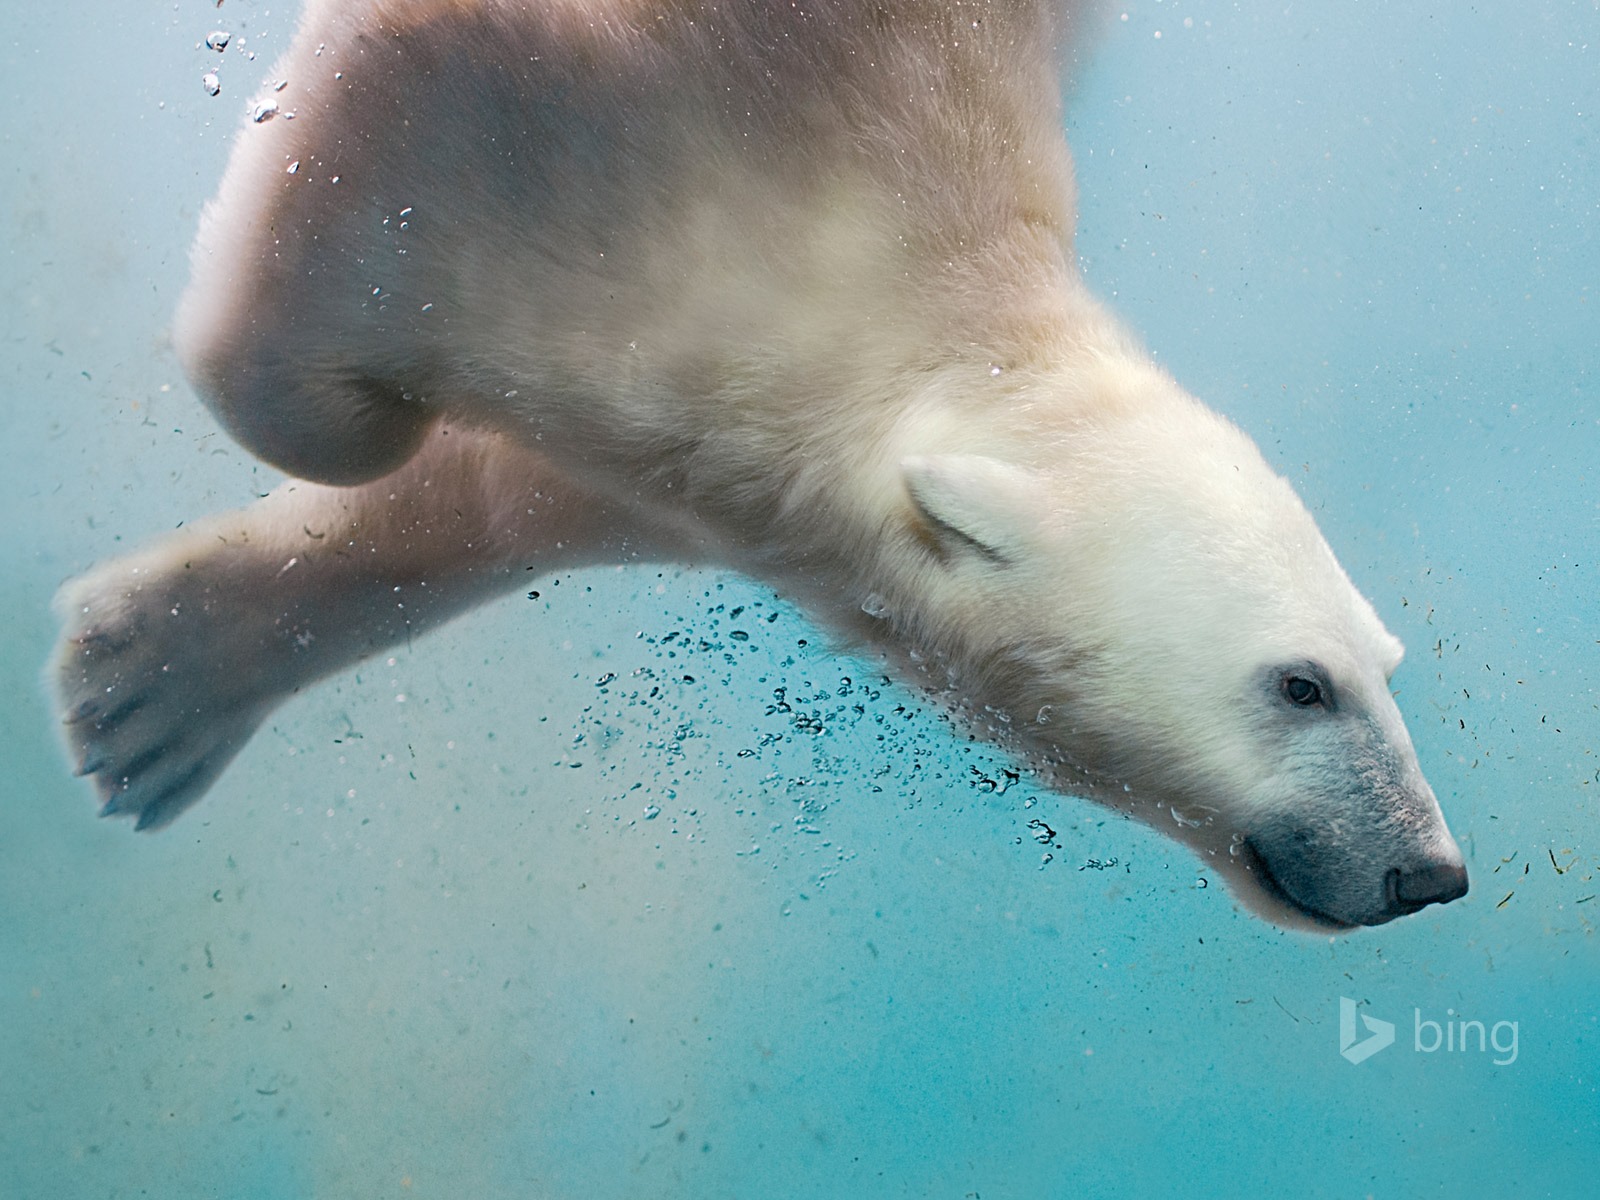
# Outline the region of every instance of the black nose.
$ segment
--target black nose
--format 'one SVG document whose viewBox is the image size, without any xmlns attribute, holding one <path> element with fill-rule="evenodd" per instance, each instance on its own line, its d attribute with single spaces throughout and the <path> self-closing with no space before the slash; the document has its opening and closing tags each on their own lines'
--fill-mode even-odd
<svg viewBox="0 0 1600 1200">
<path fill-rule="evenodd" d="M 1444 904 L 1459 898 L 1467 893 L 1469 885 L 1465 866 L 1458 862 L 1447 862 L 1405 870 L 1396 867 L 1388 874 L 1388 904 L 1394 915 L 1406 915 L 1434 903 Z"/>
</svg>

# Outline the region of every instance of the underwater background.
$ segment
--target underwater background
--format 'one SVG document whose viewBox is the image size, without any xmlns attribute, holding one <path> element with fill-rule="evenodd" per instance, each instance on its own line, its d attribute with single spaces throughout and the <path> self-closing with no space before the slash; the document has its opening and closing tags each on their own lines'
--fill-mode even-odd
<svg viewBox="0 0 1600 1200">
<path fill-rule="evenodd" d="M 1599 9 L 1591 0 L 1476 5 L 1128 3 L 1090 23 L 1066 112 L 1083 194 L 1078 249 L 1088 278 L 1188 388 L 1238 421 L 1297 487 L 1351 574 L 1410 652 L 1394 682 L 1424 767 L 1468 859 L 1473 891 L 1459 902 L 1339 939 L 1286 933 L 1239 912 L 1210 870 L 1161 834 L 1017 777 L 869 662 L 840 653 L 782 598 L 732 575 L 659 568 L 572 572 L 325 684 L 278 710 L 201 805 L 157 836 L 96 818 L 89 788 L 69 775 L 39 678 L 55 638 L 50 596 L 68 576 L 207 511 L 248 503 L 278 480 L 222 436 L 182 380 L 166 338 L 194 229 L 237 127 L 299 19 L 290 0 L 8 6 L 0 19 L 0 261 L 7 301 L 0 322 L 0 687 L 0 1197 L 638 1197 L 1591 1196 L 1600 1166 L 1600 397 Z M 1397 1027 L 1394 1044 L 1355 1064 L 1340 1054 L 1340 998 Z M 1461 1020 L 1492 1027 L 1495 1045 L 1455 1041 Z"/>
</svg>

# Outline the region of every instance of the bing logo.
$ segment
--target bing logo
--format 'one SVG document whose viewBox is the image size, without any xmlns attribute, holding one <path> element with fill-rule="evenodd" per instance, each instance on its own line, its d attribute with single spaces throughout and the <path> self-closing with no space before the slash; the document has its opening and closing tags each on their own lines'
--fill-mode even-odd
<svg viewBox="0 0 1600 1200">
<path fill-rule="evenodd" d="M 1487 1028 L 1482 1021 L 1459 1019 L 1451 1008 L 1443 1022 L 1423 1019 L 1420 1009 L 1414 1009 L 1414 1029 L 1413 1050 L 1419 1053 L 1452 1052 L 1494 1052 L 1497 1056 L 1492 1061 L 1495 1066 L 1511 1065 L 1518 1058 L 1519 1030 L 1518 1022 L 1502 1020 Z M 1395 1043 L 1395 1024 L 1358 1011 L 1358 1002 L 1342 995 L 1339 999 L 1339 1053 L 1351 1063 L 1360 1064 Z M 1358 1015 L 1364 1032 L 1358 1030 Z"/>
</svg>

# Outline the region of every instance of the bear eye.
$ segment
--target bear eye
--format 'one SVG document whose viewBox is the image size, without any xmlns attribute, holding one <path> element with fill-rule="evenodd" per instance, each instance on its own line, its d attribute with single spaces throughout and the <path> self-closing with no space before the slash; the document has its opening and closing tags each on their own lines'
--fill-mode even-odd
<svg viewBox="0 0 1600 1200">
<path fill-rule="evenodd" d="M 1323 700 L 1322 689 L 1315 681 L 1299 676 L 1287 676 L 1283 682 L 1283 691 L 1288 700 L 1297 706 L 1306 707 L 1318 706 Z"/>
</svg>

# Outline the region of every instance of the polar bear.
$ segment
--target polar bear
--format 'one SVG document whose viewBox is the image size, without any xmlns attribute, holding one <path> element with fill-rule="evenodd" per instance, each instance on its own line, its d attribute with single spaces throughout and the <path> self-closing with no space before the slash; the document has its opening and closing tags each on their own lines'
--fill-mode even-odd
<svg viewBox="0 0 1600 1200">
<path fill-rule="evenodd" d="M 202 796 L 271 708 L 298 688 L 529 580 L 528 570 L 668 559 L 731 565 L 796 598 L 843 638 L 876 650 L 1063 791 L 1096 799 L 1172 833 L 1218 870 L 1251 909 L 1285 926 L 1326 931 L 1374 924 L 1464 895 L 1467 874 L 1386 684 L 1403 651 L 1346 576 L 1297 497 L 1240 431 L 1183 391 L 1085 289 L 1072 253 L 1075 196 L 1055 74 L 1060 15 L 1040 0 L 807 0 L 805 5 L 675 0 L 311 0 L 272 99 L 243 127 L 219 194 L 204 215 L 175 338 L 193 385 L 237 441 L 296 479 L 251 508 L 214 517 L 63 587 L 65 634 L 53 668 L 71 750 L 112 813 L 158 829 Z"/>
</svg>

